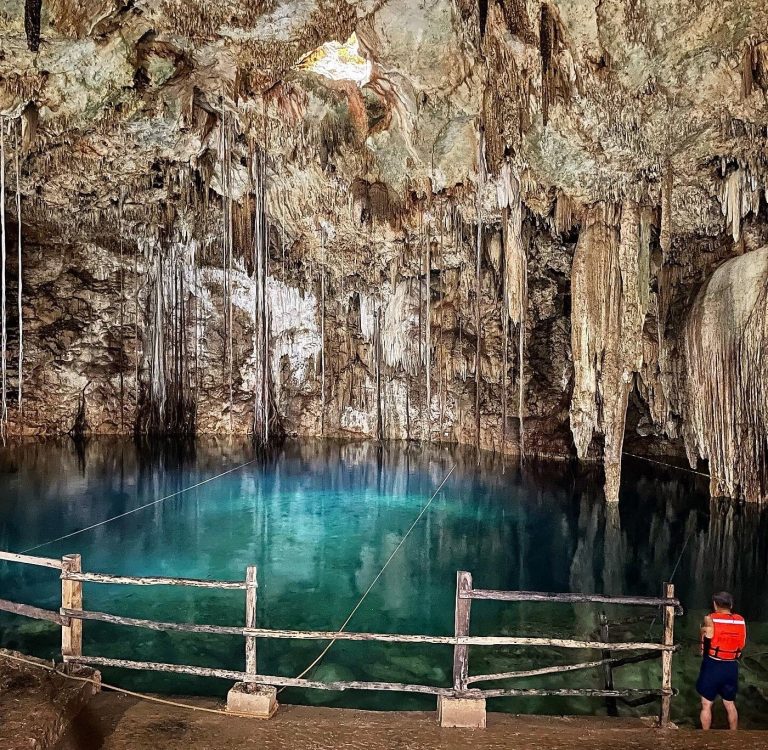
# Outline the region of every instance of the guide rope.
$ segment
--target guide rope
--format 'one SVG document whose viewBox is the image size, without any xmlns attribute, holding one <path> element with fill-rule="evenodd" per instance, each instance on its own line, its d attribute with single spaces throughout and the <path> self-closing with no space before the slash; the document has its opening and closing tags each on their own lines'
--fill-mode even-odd
<svg viewBox="0 0 768 750">
<path fill-rule="evenodd" d="M 255 458 L 251 460 L 229 469 L 216 475 L 203 480 L 191 486 L 182 489 L 122 513 L 70 533 L 66 534 L 31 547 L 22 551 L 21 554 L 26 554 L 46 546 L 72 537 L 114 521 L 163 502 L 174 497 L 181 495 L 224 476 L 235 472 L 255 462 L 259 459 Z"/>
<path fill-rule="evenodd" d="M 75 682 L 92 684 L 100 688 L 128 695 L 142 700 L 190 710 L 234 717 L 240 717 L 254 719 L 253 715 L 229 710 L 198 706 L 162 698 L 156 696 L 133 691 L 110 684 L 97 679 L 77 676 L 66 673 L 55 667 L 35 661 L 7 653 L 1 653 L 0 659 L 5 658 L 50 672 Z"/>
<path fill-rule="evenodd" d="M 710 478 L 710 474 L 687 467 L 675 465 L 647 457 L 623 451 L 623 455 L 628 456 L 666 467 L 683 471 L 705 477 Z"/>
<path fill-rule="evenodd" d="M 343 632 L 387 568 L 428 509 L 455 469 L 457 464 L 454 463 L 428 501 L 423 507 L 394 550 L 390 555 L 379 572 L 375 577 L 336 633 L 337 636 Z M 300 679 L 306 676 L 324 657 L 337 641 L 338 637 L 332 639 L 319 655 L 295 678 Z M 281 688 L 280 692 L 286 688 Z"/>
<path fill-rule="evenodd" d="M 679 555 L 669 578 L 669 582 L 672 583 L 683 556 L 687 547 L 688 543 L 693 535 L 695 529 L 691 529 L 687 535 Z M 658 614 L 656 614 L 651 621 L 648 631 L 648 635 L 649 637 L 658 617 Z"/>
</svg>

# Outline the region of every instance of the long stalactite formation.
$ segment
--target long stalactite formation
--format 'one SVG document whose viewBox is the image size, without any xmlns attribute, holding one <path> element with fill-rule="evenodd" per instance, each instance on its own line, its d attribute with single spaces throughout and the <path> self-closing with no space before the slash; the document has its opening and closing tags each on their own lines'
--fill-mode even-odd
<svg viewBox="0 0 768 750">
<path fill-rule="evenodd" d="M 5 441 L 8 420 L 7 397 L 7 309 L 6 305 L 7 289 L 7 276 L 6 272 L 7 256 L 6 192 L 6 133 L 7 123 L 5 118 L 0 118 L 0 376 L 1 380 L 0 387 L 1 391 L 0 410 L 0 431 L 3 441 Z"/>
<path fill-rule="evenodd" d="M 712 493 L 757 500 L 766 497 L 763 331 L 766 315 L 760 269 L 768 235 L 768 8 L 762 0 L 699 1 L 695 15 L 679 2 L 658 7 L 558 0 L 474 4 L 464 0 L 357 2 L 252 3 L 242 0 L 116 4 L 28 0 L 0 15 L 0 228 L 2 232 L 2 431 L 5 436 L 100 432 L 249 434 L 260 448 L 288 435 L 455 442 L 518 455 L 521 464 L 537 455 L 575 456 L 604 464 L 606 500 L 619 499 L 623 452 L 687 458 L 712 476 Z"/>
<path fill-rule="evenodd" d="M 768 499 L 768 381 L 766 377 L 766 363 L 768 356 L 768 247 L 729 260 L 718 268 L 699 293 L 689 314 L 684 331 L 685 352 L 690 375 L 687 384 L 687 409 L 690 413 L 687 421 L 686 442 L 693 465 L 699 456 L 709 462 L 712 496 L 745 496 L 760 500 Z"/>
</svg>

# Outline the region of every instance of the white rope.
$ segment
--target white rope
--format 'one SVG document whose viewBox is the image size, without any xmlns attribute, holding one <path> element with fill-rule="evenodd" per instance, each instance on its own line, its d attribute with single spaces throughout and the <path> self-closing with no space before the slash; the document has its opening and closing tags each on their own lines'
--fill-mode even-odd
<svg viewBox="0 0 768 750">
<path fill-rule="evenodd" d="M 646 461 L 655 464 L 705 477 L 710 478 L 710 474 L 686 467 L 675 465 L 643 456 L 623 451 L 623 455 Z"/>
<path fill-rule="evenodd" d="M 388 566 L 394 558 L 409 536 L 428 509 L 455 469 L 457 464 L 454 464 L 445 476 L 437 488 L 404 535 L 381 569 L 347 617 L 336 633 L 337 636 L 342 633 L 348 625 Z M 319 663 L 337 641 L 337 637 L 328 644 L 313 662 L 298 675 L 296 679 L 301 679 Z"/>
<path fill-rule="evenodd" d="M 125 512 L 78 530 L 23 550 L 21 554 L 25 554 L 39 549 L 50 544 L 67 539 L 93 529 L 163 502 L 169 499 L 183 494 L 231 473 L 235 472 L 253 463 L 259 459 L 253 459 L 244 463 L 201 481 L 196 484 L 165 496 Z"/>
<path fill-rule="evenodd" d="M 7 659 L 44 670 L 50 673 L 54 673 L 64 678 L 75 682 L 92 684 L 99 689 L 105 689 L 134 697 L 138 699 L 189 710 L 217 714 L 232 717 L 254 718 L 252 714 L 241 713 L 227 709 L 218 709 L 201 706 L 197 706 L 129 690 L 106 683 L 99 679 L 83 677 L 69 674 L 54 667 L 7 653 L 0 653 L 0 660 Z"/>
</svg>

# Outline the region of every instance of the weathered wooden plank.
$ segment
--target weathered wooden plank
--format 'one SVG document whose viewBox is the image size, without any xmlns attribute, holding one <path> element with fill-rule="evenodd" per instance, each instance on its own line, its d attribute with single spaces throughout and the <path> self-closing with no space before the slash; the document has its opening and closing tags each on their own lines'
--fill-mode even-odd
<svg viewBox="0 0 768 750">
<path fill-rule="evenodd" d="M 249 628 L 238 626 L 203 625 L 187 623 L 159 622 L 150 620 L 126 617 L 100 612 L 77 610 L 62 610 L 61 614 L 75 618 L 98 621 L 162 631 L 174 631 L 282 639 L 309 640 L 326 640 L 371 641 L 436 644 L 441 645 L 455 645 L 455 639 L 451 636 L 430 636 L 390 634 L 363 633 L 328 631 L 306 631 L 274 630 L 262 628 Z"/>
<path fill-rule="evenodd" d="M 58 612 L 47 610 L 30 605 L 18 603 L 3 599 L 0 599 L 0 611 L 3 611 L 34 619 L 49 621 L 58 625 L 67 626 L 70 624 L 69 618 L 61 616 Z"/>
<path fill-rule="evenodd" d="M 231 681 L 246 682 L 283 687 L 295 687 L 334 691 L 355 690 L 377 690 L 418 693 L 433 695 L 453 695 L 453 689 L 430 686 L 396 683 L 353 681 L 322 682 L 296 678 L 254 674 L 239 671 L 199 667 L 195 666 L 116 659 L 102 657 L 82 656 L 80 657 L 66 657 L 65 662 L 70 663 L 131 669 L 178 673 L 223 679 Z"/>
<path fill-rule="evenodd" d="M 473 675 L 468 677 L 466 681 L 469 684 L 480 682 L 525 678 L 544 675 L 576 671 L 600 667 L 611 661 L 610 659 L 603 659 L 594 661 L 564 665 L 555 665 L 534 669 L 482 675 Z"/>
<path fill-rule="evenodd" d="M 62 571 L 62 579 L 84 582 L 120 585 L 157 585 L 184 586 L 202 588 L 234 590 L 246 590 L 246 583 L 242 581 L 224 581 L 166 577 L 140 577 L 94 573 L 89 573 Z"/>
<path fill-rule="evenodd" d="M 257 571 L 256 566 L 248 566 L 246 572 L 246 585 L 245 624 L 246 628 L 255 628 L 257 623 Z M 246 636 L 245 643 L 245 654 L 246 672 L 250 674 L 257 674 L 257 661 L 256 638 L 253 636 Z"/>
<path fill-rule="evenodd" d="M 465 571 L 458 571 L 457 578 L 455 604 L 455 628 L 454 633 L 456 638 L 469 636 L 471 600 L 461 595 L 472 590 L 472 574 Z M 454 648 L 453 677 L 453 686 L 456 691 L 463 692 L 467 688 L 468 664 L 468 646 L 457 642 Z"/>
<path fill-rule="evenodd" d="M 549 638 L 493 636 L 469 636 L 456 639 L 459 644 L 486 646 L 545 646 L 563 648 L 603 650 L 607 644 L 600 641 L 587 641 L 564 639 Z M 651 642 L 620 642 L 608 644 L 613 651 L 674 651 L 677 647 L 673 645 L 667 645 Z"/>
<path fill-rule="evenodd" d="M 613 667 L 614 669 L 633 664 L 654 659 L 659 659 L 663 652 L 659 651 L 652 652 L 637 654 L 632 656 L 617 658 L 613 658 Z"/>
<path fill-rule="evenodd" d="M 672 651 L 665 651 L 662 655 L 662 695 L 659 723 L 661 727 L 669 727 L 670 721 L 672 686 Z M 667 645 L 674 643 L 674 628 L 675 608 L 672 602 L 674 598 L 674 585 L 670 583 L 664 583 L 664 596 L 668 603 L 663 612 L 663 627 L 662 644 Z"/>
<path fill-rule="evenodd" d="M 546 696 L 581 697 L 624 697 L 634 695 L 663 695 L 663 691 L 638 688 L 615 689 L 611 691 L 606 690 L 581 688 L 565 689 L 545 688 L 537 689 L 532 688 L 528 689 L 514 689 L 482 690 L 477 692 L 486 698 L 505 697 Z"/>
<path fill-rule="evenodd" d="M 594 594 L 572 593 L 557 593 L 522 591 L 507 591 L 475 589 L 462 594 L 461 598 L 502 601 L 527 601 L 573 603 L 598 603 L 637 606 L 668 606 L 671 602 L 665 598 L 645 597 L 611 596 Z M 680 602 L 674 598 L 671 603 L 675 606 L 679 606 Z"/>
<path fill-rule="evenodd" d="M 61 569 L 62 565 L 61 560 L 57 559 L 26 555 L 22 554 L 0 551 L 0 560 L 22 563 L 37 566 Z"/>
<path fill-rule="evenodd" d="M 84 620 L 93 620 L 163 631 L 175 631 L 296 640 L 330 640 L 367 641 L 445 645 L 508 646 L 512 645 L 549 646 L 584 649 L 603 649 L 605 644 L 598 641 L 583 641 L 541 638 L 481 636 L 456 637 L 452 636 L 433 636 L 327 631 L 302 631 L 273 629 L 163 622 L 119 616 L 106 613 L 62 608 L 61 615 Z M 611 649 L 628 651 L 637 650 L 651 651 L 676 650 L 675 645 L 667 646 L 657 643 L 628 643 L 611 644 Z"/>
<path fill-rule="evenodd" d="M 467 684 L 481 682 L 523 678 L 565 672 L 576 671 L 604 666 L 617 667 L 661 657 L 659 651 L 623 658 L 611 657 L 593 661 L 566 665 L 556 665 L 528 670 L 510 672 L 468 676 Z M 606 690 L 613 690 L 613 685 L 606 686 Z"/>
<path fill-rule="evenodd" d="M 80 656 L 82 652 L 82 621 L 78 619 L 72 619 L 68 626 L 63 626 L 61 632 L 61 644 L 62 654 L 68 656 Z M 82 595 L 82 583 L 78 581 L 64 578 L 61 582 L 61 598 L 62 612 L 67 609 L 82 609 L 83 600 Z M 62 574 L 78 573 L 81 569 L 81 557 L 78 553 L 63 556 L 61 563 Z"/>
</svg>

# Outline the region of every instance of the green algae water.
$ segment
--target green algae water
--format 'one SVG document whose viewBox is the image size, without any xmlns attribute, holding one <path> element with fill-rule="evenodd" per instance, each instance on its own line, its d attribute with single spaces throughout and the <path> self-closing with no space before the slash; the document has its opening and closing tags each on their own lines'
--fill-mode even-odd
<svg viewBox="0 0 768 750">
<path fill-rule="evenodd" d="M 477 588 L 618 593 L 656 596 L 671 573 L 687 613 L 675 623 L 681 651 L 675 658 L 673 719 L 684 724 L 696 721 L 697 628 L 713 588 L 731 589 L 749 624 L 750 643 L 743 662 L 740 704 L 744 726 L 764 726 L 768 680 L 768 516 L 756 508 L 709 502 L 705 478 L 627 458 L 618 508 L 603 504 L 600 473 L 567 463 L 531 461 L 521 473 L 514 460 L 475 455 L 471 450 L 402 444 L 290 442 L 269 458 L 256 458 L 247 442 L 200 440 L 193 444 L 138 445 L 128 440 L 100 439 L 78 446 L 69 440 L 10 446 L 0 452 L 0 548 L 17 552 L 42 544 L 35 554 L 56 557 L 77 551 L 88 572 L 243 580 L 247 564 L 259 566 L 258 625 L 267 628 L 334 630 L 342 624 L 454 463 L 457 467 L 351 621 L 349 630 L 439 635 L 452 634 L 456 570 L 470 570 Z M 601 611 L 622 624 L 611 629 L 614 640 L 658 640 L 661 626 L 653 611 L 586 605 L 474 602 L 471 634 L 597 638 Z M 171 587 L 84 585 L 85 608 L 152 620 L 234 625 L 244 624 L 244 592 Z M 93 655 L 239 669 L 244 668 L 244 642 L 238 637 L 159 632 L 86 621 L 83 651 Z M 364 680 L 450 685 L 452 648 L 432 645 L 337 642 L 310 676 L 318 680 Z M 549 648 L 470 648 L 470 674 L 489 673 L 595 659 L 594 653 Z M 52 609 L 59 607 L 61 588 L 53 570 L 0 562 L 0 596 Z M 285 690 L 281 701 L 381 709 L 433 709 L 434 698 L 409 694 Z M 132 689 L 179 694 L 224 695 L 230 683 L 180 675 L 104 670 L 104 680 Z M 323 650 L 323 641 L 258 640 L 259 672 L 296 677 Z M 60 631 L 50 624 L 1 614 L 0 645 L 47 658 L 56 656 Z M 490 710 L 548 713 L 606 713 L 602 698 L 494 698 Z M 602 687 L 602 672 L 593 670 L 516 681 L 516 687 Z M 660 666 L 655 660 L 615 671 L 616 687 L 660 687 Z M 168 499 L 58 542 L 44 543 L 171 495 Z M 620 714 L 654 713 L 656 702 L 638 706 L 619 705 Z M 253 462 L 192 490 L 182 491 L 245 462 Z"/>
</svg>

